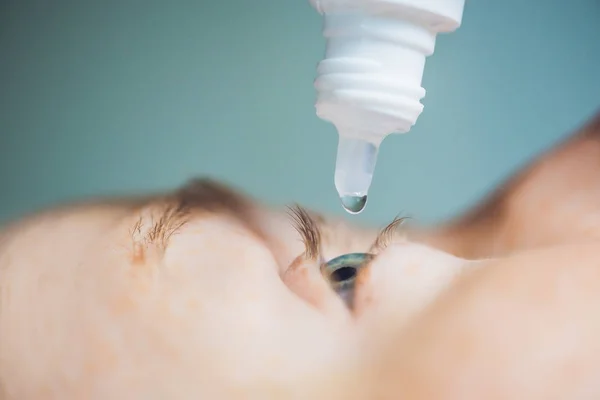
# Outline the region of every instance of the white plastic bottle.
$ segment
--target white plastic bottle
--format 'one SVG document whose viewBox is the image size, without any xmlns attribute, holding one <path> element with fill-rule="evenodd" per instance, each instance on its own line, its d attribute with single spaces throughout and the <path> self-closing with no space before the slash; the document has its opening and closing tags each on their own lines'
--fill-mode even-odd
<svg viewBox="0 0 600 400">
<path fill-rule="evenodd" d="M 420 102 L 426 92 L 421 86 L 426 57 L 433 54 L 437 33 L 455 31 L 461 24 L 465 0 L 309 0 L 324 17 L 323 34 L 327 41 L 325 58 L 319 63 L 315 83 L 318 94 L 316 104 L 317 116 L 336 125 L 339 135 L 335 175 L 335 185 L 343 205 L 349 213 L 358 213 L 364 208 L 375 167 L 379 147 L 384 138 L 391 133 L 407 133 L 416 122 L 424 107 Z"/>
</svg>

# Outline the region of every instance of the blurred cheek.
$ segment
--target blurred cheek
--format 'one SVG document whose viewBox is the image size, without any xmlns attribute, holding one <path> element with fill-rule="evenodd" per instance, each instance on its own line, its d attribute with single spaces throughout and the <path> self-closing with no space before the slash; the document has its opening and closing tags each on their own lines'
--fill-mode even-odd
<svg viewBox="0 0 600 400">
<path fill-rule="evenodd" d="M 355 312 L 361 324 L 370 330 L 380 328 L 388 330 L 391 324 L 402 325 L 411 317 L 422 310 L 448 288 L 458 275 L 467 270 L 476 266 L 479 262 L 465 260 L 424 245 L 407 242 L 393 243 L 380 253 L 370 266 L 361 270 L 357 279 L 355 305 Z"/>
</svg>

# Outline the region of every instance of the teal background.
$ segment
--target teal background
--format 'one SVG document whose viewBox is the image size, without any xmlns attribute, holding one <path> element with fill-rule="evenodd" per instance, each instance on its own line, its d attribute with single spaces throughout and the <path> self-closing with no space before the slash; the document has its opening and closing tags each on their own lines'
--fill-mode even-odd
<svg viewBox="0 0 600 400">
<path fill-rule="evenodd" d="M 130 194 L 174 188 L 193 176 L 206 175 L 221 179 L 275 205 L 292 201 L 343 216 L 333 184 L 337 136 L 333 127 L 317 118 L 314 109 L 315 92 L 312 83 L 326 44 L 321 35 L 321 16 L 304 0 L 156 1 L 50 1 L 17 0 L 0 2 L 0 222 L 55 203 L 100 195 Z M 441 220 L 469 206 L 529 159 L 576 128 L 600 108 L 600 0 L 467 0 L 462 27 L 455 34 L 439 36 L 435 54 L 428 59 L 423 84 L 427 92 L 424 111 L 414 129 L 407 135 L 390 137 L 383 143 L 367 209 L 357 220 L 384 223 L 400 211 L 426 223 Z"/>
</svg>

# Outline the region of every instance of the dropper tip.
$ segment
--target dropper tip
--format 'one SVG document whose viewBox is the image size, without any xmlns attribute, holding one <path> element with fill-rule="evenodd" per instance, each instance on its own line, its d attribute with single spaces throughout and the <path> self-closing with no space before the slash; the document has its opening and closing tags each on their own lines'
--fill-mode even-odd
<svg viewBox="0 0 600 400">
<path fill-rule="evenodd" d="M 343 207 L 349 214 L 358 214 L 364 210 L 367 202 L 367 196 L 372 179 L 377 159 L 379 141 L 352 136 L 345 136 L 340 133 L 338 147 L 335 172 L 335 185 Z"/>
<path fill-rule="evenodd" d="M 340 197 L 342 205 L 347 212 L 351 214 L 358 214 L 362 212 L 365 208 L 367 202 L 368 196 L 366 195 L 344 195 Z"/>
</svg>

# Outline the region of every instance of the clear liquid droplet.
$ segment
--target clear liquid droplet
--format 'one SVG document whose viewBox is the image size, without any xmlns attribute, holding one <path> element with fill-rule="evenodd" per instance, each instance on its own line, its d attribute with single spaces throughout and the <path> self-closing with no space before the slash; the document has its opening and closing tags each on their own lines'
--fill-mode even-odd
<svg viewBox="0 0 600 400">
<path fill-rule="evenodd" d="M 340 200 L 344 208 L 348 213 L 353 214 L 358 214 L 363 211 L 367 202 L 367 195 L 347 195 L 345 196 L 341 196 Z"/>
</svg>

